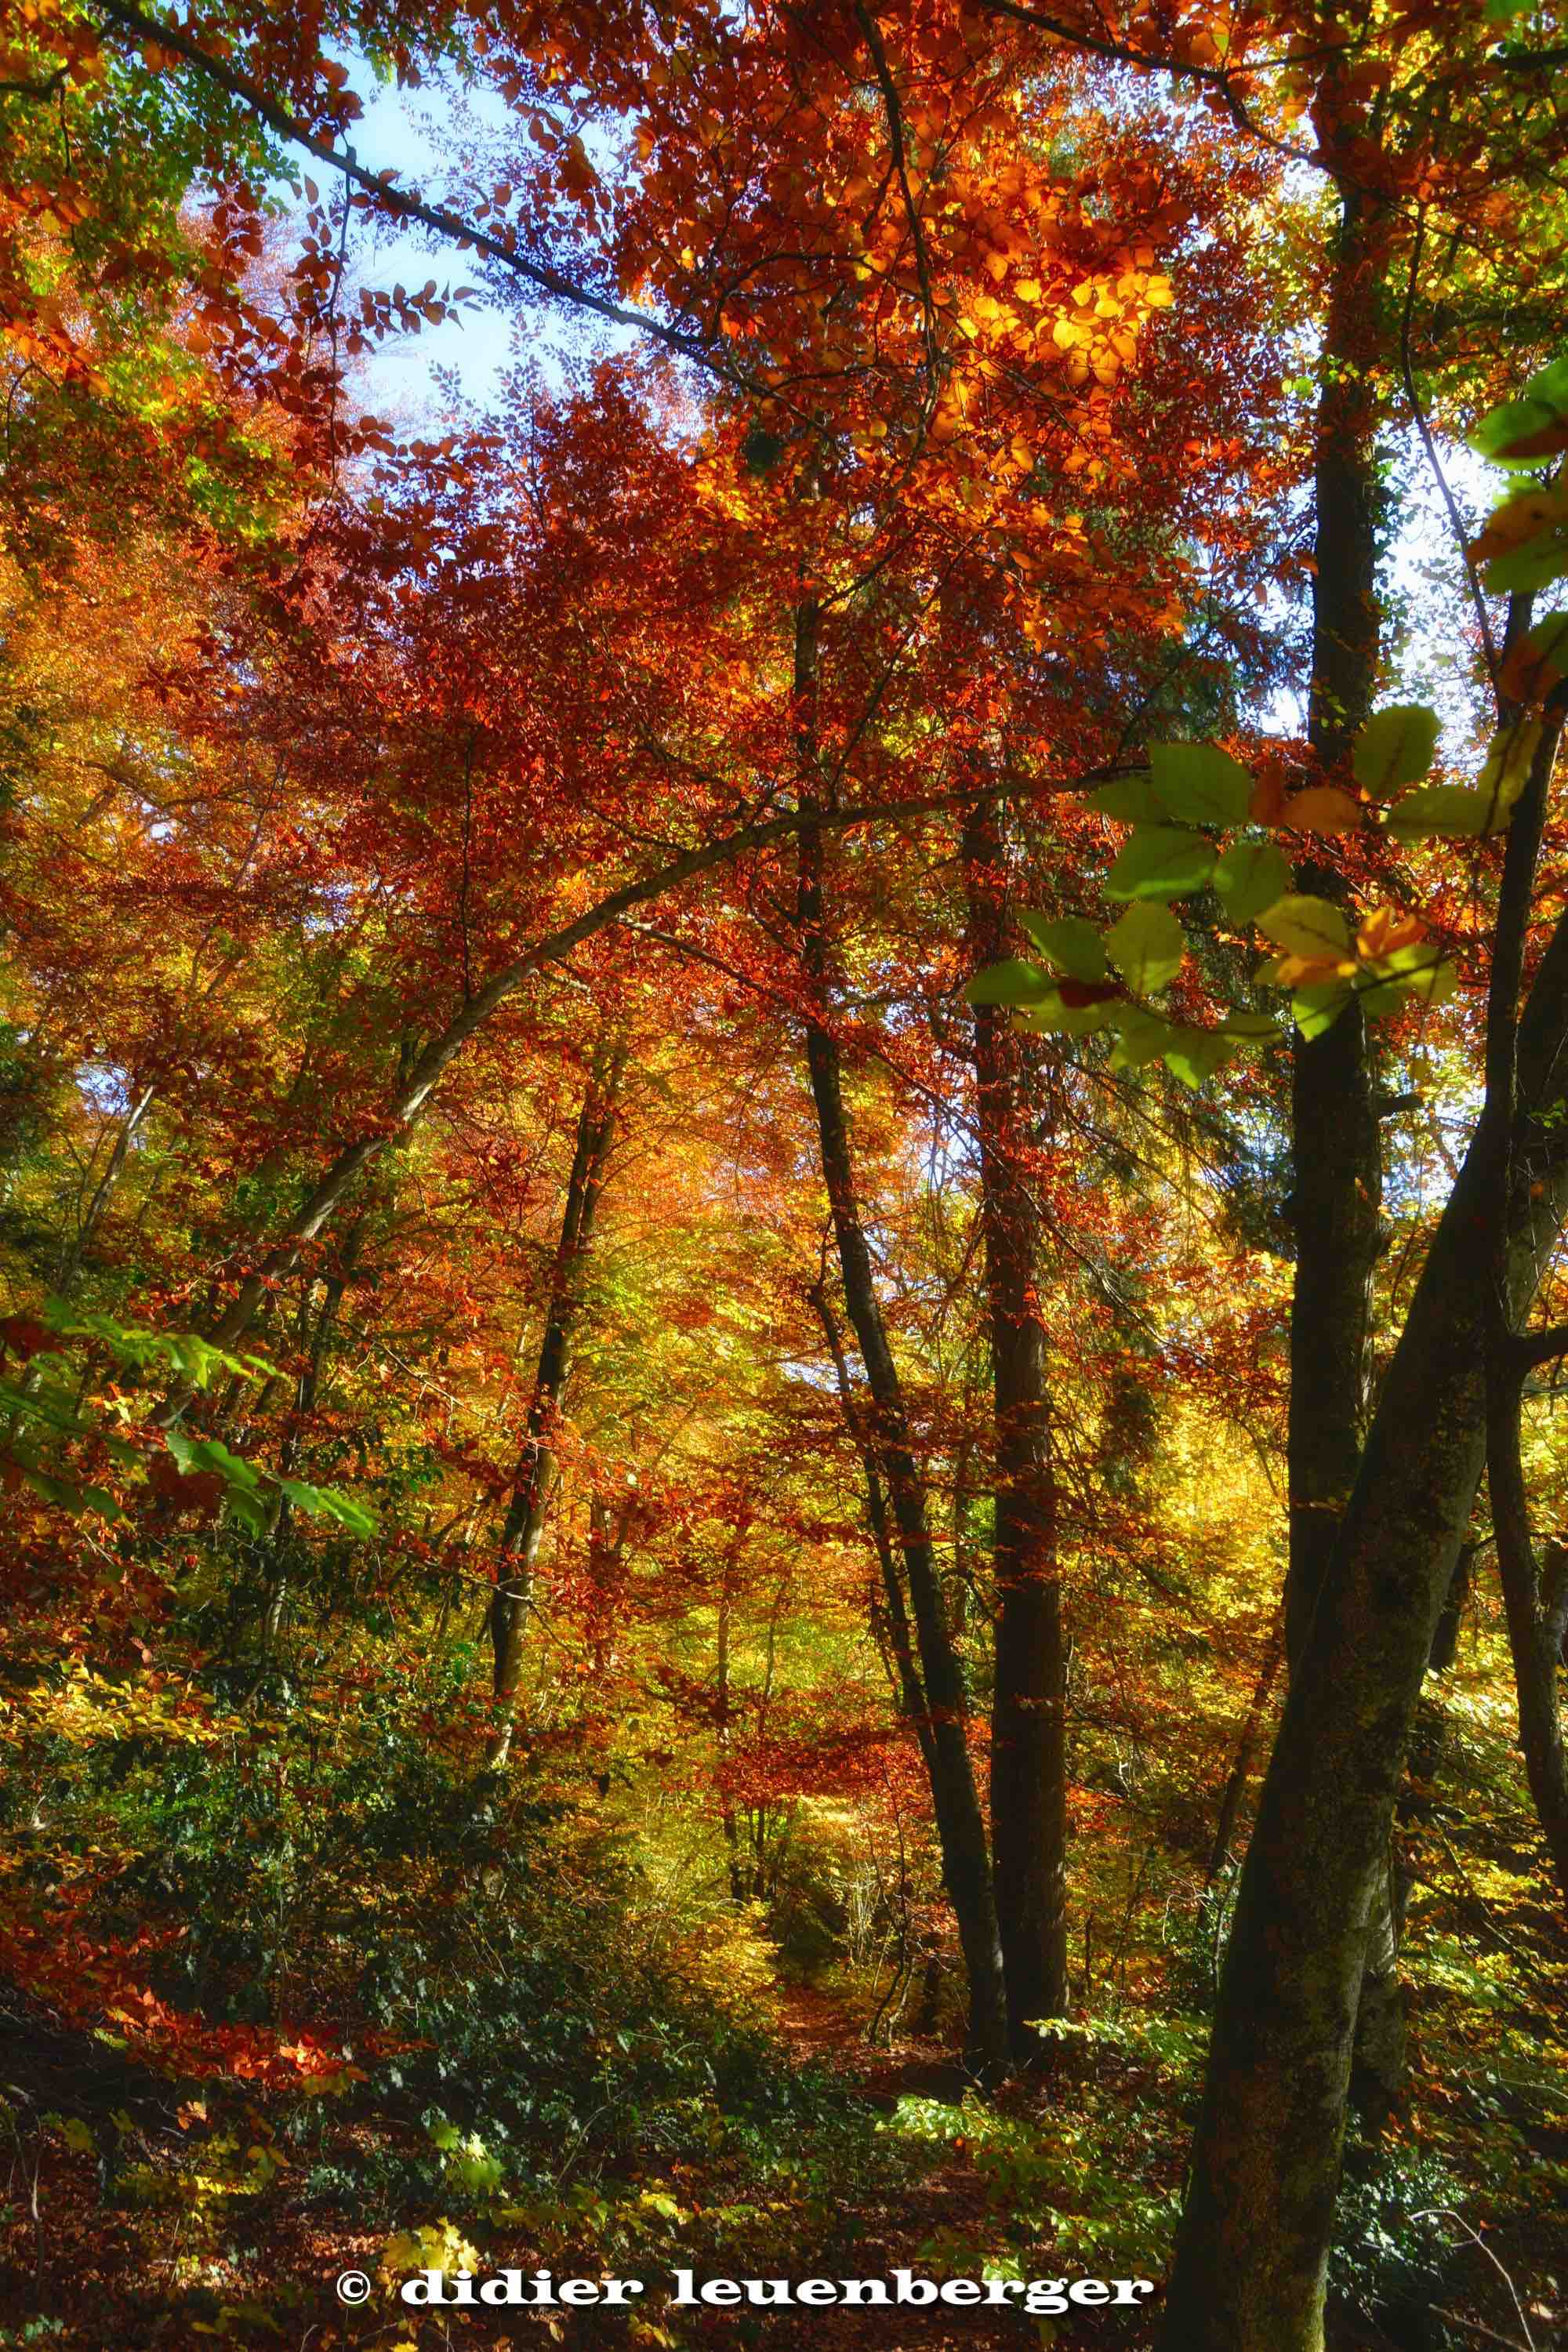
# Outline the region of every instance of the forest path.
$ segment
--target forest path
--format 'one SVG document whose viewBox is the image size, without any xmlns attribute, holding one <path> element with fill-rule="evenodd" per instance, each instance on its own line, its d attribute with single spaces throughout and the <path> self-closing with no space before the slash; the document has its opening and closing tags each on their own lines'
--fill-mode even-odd
<svg viewBox="0 0 1568 2352">
<path fill-rule="evenodd" d="M 900 2095 L 921 2095 L 957 2105 L 963 2097 L 966 2078 L 950 2049 L 934 2040 L 901 2035 L 880 2048 L 866 2041 L 866 2020 L 840 1997 L 807 1982 L 781 1979 L 774 1990 L 778 2010 L 773 2032 L 798 2064 L 819 2063 L 847 2077 L 873 2105 L 892 2108 Z"/>
<path fill-rule="evenodd" d="M 801 1980 L 781 1978 L 776 1983 L 773 2034 L 798 2065 L 816 2064 L 830 2070 L 868 2105 L 890 2116 L 904 2096 L 930 2098 L 956 2107 L 968 2085 L 952 2050 L 935 2040 L 904 2035 L 881 2047 L 866 2041 L 866 2014 L 835 1993 Z M 952 2261 L 933 2260 L 922 2252 L 939 2234 L 972 2232 L 977 2241 L 987 2235 L 988 2193 L 963 2147 L 931 2144 L 929 2162 L 917 2181 L 888 2196 L 868 2188 L 855 2208 L 855 2273 L 885 2279 L 899 2265 L 941 2278 L 952 2273 Z M 1039 2346 L 1046 2339 L 1037 2321 L 1006 2306 L 967 2309 L 903 2307 L 889 2310 L 840 2308 L 832 2315 L 834 2340 L 841 2352 L 960 2352 L 959 2347 Z M 772 2352 L 820 2344 L 825 2332 L 823 2315 L 803 2314 L 773 2321 L 766 2338 Z M 1088 2347 L 1091 2338 L 1075 2331 L 1048 2340 Z"/>
</svg>

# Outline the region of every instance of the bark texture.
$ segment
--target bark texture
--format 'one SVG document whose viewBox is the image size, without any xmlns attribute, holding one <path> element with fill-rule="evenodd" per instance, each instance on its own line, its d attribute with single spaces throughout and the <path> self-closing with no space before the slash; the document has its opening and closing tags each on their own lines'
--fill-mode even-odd
<svg viewBox="0 0 1568 2352">
<path fill-rule="evenodd" d="M 1360 1003 L 1352 1003 L 1321 1036 L 1293 1038 L 1291 1109 L 1296 1262 L 1291 1309 L 1286 1641 L 1292 1671 L 1308 1637 L 1358 1466 L 1365 1431 L 1373 1273 L 1381 1244 L 1383 1157 L 1373 1052 Z M 1381 413 L 1373 370 L 1387 340 L 1381 321 L 1388 246 L 1384 208 L 1349 180 L 1342 183 L 1324 335 L 1323 376 L 1316 427 L 1312 667 L 1309 719 L 1310 745 L 1326 775 L 1343 769 L 1355 736 L 1373 708 L 1380 653 L 1376 455 Z M 1392 1852 L 1374 1904 L 1360 2003 L 1351 2099 L 1365 2130 L 1376 2135 L 1395 2113 L 1405 2077 L 1407 1998 L 1398 1969 L 1401 1913 Z M 1338 870 L 1309 861 L 1297 866 L 1295 888 L 1344 905 L 1348 896 Z"/>
<path fill-rule="evenodd" d="M 1014 2057 L 1025 2061 L 1039 2046 L 1034 2026 L 1067 2008 L 1067 1645 L 1058 1543 L 1058 1517 L 1044 1329 L 1037 1293 L 1042 1223 L 1026 1159 L 1034 1116 L 1028 1067 L 1006 1011 L 982 1006 L 973 1013 L 983 1228 L 994 1401 L 995 1620 L 990 1790 L 996 1911 L 1005 1964 L 1009 2031 Z M 973 959 L 977 968 L 1002 956 L 1005 884 L 999 822 L 988 810 L 970 819 L 963 840 Z"/>
<path fill-rule="evenodd" d="M 1560 713 L 1545 730 L 1507 840 L 1493 958 L 1486 1102 L 1415 1289 L 1285 1706 L 1238 1891 L 1162 2340 L 1165 2352 L 1322 2352 L 1324 2282 L 1340 2174 L 1356 2015 L 1410 1726 L 1469 1516 L 1486 1447 L 1488 1353 L 1500 1307 L 1511 1329 L 1522 1323 L 1568 1213 L 1568 1127 L 1562 1108 L 1568 1058 L 1568 921 L 1558 923 L 1516 1028 L 1514 1011 L 1542 811 L 1562 723 Z"/>
</svg>

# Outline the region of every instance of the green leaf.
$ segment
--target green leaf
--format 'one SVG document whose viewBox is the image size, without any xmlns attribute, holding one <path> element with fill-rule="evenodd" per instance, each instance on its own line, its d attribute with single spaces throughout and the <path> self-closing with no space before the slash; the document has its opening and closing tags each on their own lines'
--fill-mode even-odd
<svg viewBox="0 0 1568 2352">
<path fill-rule="evenodd" d="M 1389 811 L 1385 821 L 1387 832 L 1400 839 L 1409 841 L 1437 837 L 1477 838 L 1506 828 L 1510 811 L 1468 786 L 1440 786 L 1424 788 L 1406 794 Z"/>
<path fill-rule="evenodd" d="M 1458 983 L 1458 969 L 1450 959 L 1442 957 L 1430 942 L 1412 942 L 1376 962 L 1372 969 L 1381 976 L 1371 986 L 1360 992 L 1366 1011 L 1375 1017 L 1395 1011 L 1413 995 L 1434 1004 L 1445 1003 L 1456 992 Z"/>
<path fill-rule="evenodd" d="M 1184 1026 L 1177 1030 L 1175 1042 L 1166 1046 L 1163 1056 L 1167 1066 L 1191 1087 L 1199 1087 L 1238 1051 L 1237 1041 L 1220 1031 Z"/>
<path fill-rule="evenodd" d="M 1568 522 L 1558 521 L 1522 546 L 1491 559 L 1485 566 L 1484 582 L 1489 593 L 1500 594 L 1534 591 L 1568 573 Z"/>
<path fill-rule="evenodd" d="M 1125 844 L 1105 882 L 1106 894 L 1111 898 L 1167 899 L 1200 889 L 1208 880 L 1217 861 L 1217 852 L 1204 836 L 1178 827 L 1140 827 Z"/>
<path fill-rule="evenodd" d="M 1230 918 L 1236 924 L 1245 924 L 1290 891 L 1291 871 L 1289 860 L 1274 843 L 1239 840 L 1229 845 L 1214 870 L 1213 882 Z"/>
<path fill-rule="evenodd" d="M 1397 704 L 1374 714 L 1359 731 L 1352 751 L 1352 771 L 1358 782 L 1370 791 L 1384 793 L 1395 787 L 1415 782 L 1430 771 L 1440 730 L 1438 715 L 1427 706 Z"/>
<path fill-rule="evenodd" d="M 1563 422 L 1559 409 L 1550 399 L 1528 395 L 1502 404 L 1487 413 L 1469 437 L 1470 446 L 1490 462 L 1503 467 L 1538 466 L 1562 444 Z"/>
<path fill-rule="evenodd" d="M 1323 983 L 1315 983 L 1297 991 L 1292 1000 L 1292 1013 L 1296 1024 L 1305 1038 L 1311 1039 L 1322 1034 L 1330 1028 L 1351 1000 L 1352 990 L 1349 980 L 1339 980 Z"/>
<path fill-rule="evenodd" d="M 1319 961 L 1345 960 L 1352 953 L 1351 933 L 1345 914 L 1332 903 L 1316 896 L 1300 894 L 1285 896 L 1257 917 L 1257 929 L 1291 955 Z"/>
<path fill-rule="evenodd" d="M 1386 1017 L 1397 1012 L 1415 995 L 1439 1003 L 1452 994 L 1458 983 L 1457 972 L 1451 964 L 1435 967 L 1429 973 L 1417 977 L 1394 974 L 1378 980 L 1356 992 L 1363 1009 L 1368 1018 Z M 1441 972 L 1447 975 L 1446 982 L 1438 979 Z"/>
<path fill-rule="evenodd" d="M 1015 1025 L 1039 1033 L 1080 1035 L 1089 1034 L 1106 1026 L 1117 1000 L 1110 999 L 1083 1007 L 1067 1005 L 1057 992 L 1038 1003 L 1020 1008 L 1015 1013 Z"/>
<path fill-rule="evenodd" d="M 1525 14 L 1533 4 L 1533 0 L 1484 0 L 1483 15 L 1487 22 L 1500 25 L 1509 24 L 1521 15 Z"/>
<path fill-rule="evenodd" d="M 1089 810 L 1116 821 L 1139 824 L 1162 822 L 1166 811 L 1150 775 L 1139 774 L 1113 781 L 1086 796 L 1083 805 Z"/>
<path fill-rule="evenodd" d="M 1511 810 L 1524 788 L 1543 732 L 1542 720 L 1520 720 L 1497 731 L 1492 740 L 1477 782 L 1478 795 L 1491 803 L 1498 817 Z"/>
<path fill-rule="evenodd" d="M 1537 656 L 1549 664 L 1561 674 L 1568 671 L 1568 610 L 1551 614 L 1535 625 L 1528 634 L 1527 644 Z"/>
<path fill-rule="evenodd" d="M 1160 1058 L 1177 1038 L 1176 1024 L 1138 1007 L 1121 1006 L 1116 1022 L 1117 1040 L 1110 1057 L 1110 1069 L 1137 1068 Z"/>
<path fill-rule="evenodd" d="M 1550 362 L 1528 381 L 1524 388 L 1525 397 L 1542 401 L 1560 416 L 1568 414 L 1568 352 Z"/>
<path fill-rule="evenodd" d="M 1142 901 L 1130 907 L 1109 933 L 1106 944 L 1111 961 L 1131 989 L 1143 996 L 1164 989 L 1179 971 L 1185 954 L 1185 937 L 1181 925 L 1166 906 L 1152 901 Z"/>
<path fill-rule="evenodd" d="M 972 977 L 962 992 L 966 1002 L 974 1006 L 1026 1004 L 1045 999 L 1055 994 L 1049 977 L 1034 965 L 1019 959 L 1007 959 L 987 967 Z"/>
<path fill-rule="evenodd" d="M 75 1515 L 83 1506 L 83 1491 L 73 1484 L 58 1479 L 26 1462 L 16 1462 L 25 1483 L 43 1499 Z"/>
<path fill-rule="evenodd" d="M 1035 946 L 1056 970 L 1085 983 L 1100 982 L 1106 978 L 1107 965 L 1103 940 L 1095 926 L 1082 917 L 1047 918 L 1021 909 L 1016 919 Z"/>
<path fill-rule="evenodd" d="M 1218 1024 L 1221 1033 L 1242 1041 L 1260 1042 L 1266 1039 L 1279 1037 L 1283 1033 L 1282 1024 L 1277 1017 L 1264 1013 L 1233 1009 Z"/>
<path fill-rule="evenodd" d="M 231 1488 L 254 1493 L 259 1489 L 260 1478 L 256 1469 L 215 1439 L 195 1440 L 177 1428 L 165 1432 L 165 1444 L 184 1472 L 211 1470 L 221 1475 Z"/>
<path fill-rule="evenodd" d="M 331 1517 L 353 1533 L 367 1539 L 377 1532 L 377 1519 L 372 1511 L 334 1488 L 323 1488 L 296 1480 L 279 1478 L 276 1483 L 299 1508 L 312 1516 Z"/>
<path fill-rule="evenodd" d="M 1247 821 L 1254 782 L 1247 770 L 1222 750 L 1212 744 L 1167 743 L 1150 746 L 1152 782 L 1160 801 L 1171 815 L 1187 824 L 1223 828 Z"/>
</svg>

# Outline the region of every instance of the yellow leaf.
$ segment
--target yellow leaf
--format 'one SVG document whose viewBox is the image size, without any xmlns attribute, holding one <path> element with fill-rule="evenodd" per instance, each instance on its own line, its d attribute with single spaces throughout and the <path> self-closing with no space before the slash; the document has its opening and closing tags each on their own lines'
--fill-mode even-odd
<svg viewBox="0 0 1568 2352">
<path fill-rule="evenodd" d="M 1290 954 L 1315 961 L 1337 961 L 1351 955 L 1351 934 L 1344 913 L 1329 900 L 1307 894 L 1291 894 L 1281 898 L 1256 917 L 1258 929 Z"/>
<path fill-rule="evenodd" d="M 1360 824 L 1361 807 L 1350 794 L 1339 787 L 1320 785 L 1308 787 L 1289 799 L 1284 805 L 1281 821 L 1291 829 L 1338 835 L 1353 829 Z"/>
</svg>

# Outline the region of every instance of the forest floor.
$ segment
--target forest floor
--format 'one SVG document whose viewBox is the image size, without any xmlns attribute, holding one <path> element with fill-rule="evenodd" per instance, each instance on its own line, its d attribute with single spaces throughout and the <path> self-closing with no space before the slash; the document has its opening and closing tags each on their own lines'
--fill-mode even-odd
<svg viewBox="0 0 1568 2352">
<path fill-rule="evenodd" d="M 0 2173 L 0 2347 L 46 2347 L 48 2352 L 194 2352 L 216 2343 L 313 2352 L 415 2352 L 468 2346 L 505 2352 L 552 2343 L 568 2346 L 838 2347 L 838 2352 L 947 2352 L 947 2347 L 1032 2345 L 1150 2352 L 1158 2304 L 1141 2311 L 1078 2310 L 1047 2322 L 1010 2308 L 671 2309 L 653 2292 L 633 2324 L 606 2313 L 452 2310 L 408 2315 L 381 2282 L 363 2308 L 344 2311 L 332 2292 L 337 2276 L 354 2268 L 374 2278 L 386 2230 L 365 2227 L 347 2204 L 325 2210 L 291 2191 L 285 2165 L 246 2203 L 216 2188 L 199 2149 L 224 2146 L 216 2124 L 156 2075 L 12 2002 L 0 2023 L 0 2120 L 12 2142 L 8 2183 Z M 931 2257 L 932 2241 L 984 2240 L 996 2210 L 996 2187 L 962 2137 L 934 2140 L 911 2173 L 847 2184 L 822 2273 L 876 2280 L 904 2265 L 922 2276 L 963 2274 Z M 873 2049 L 845 2002 L 807 1985 L 780 1985 L 773 2031 L 795 2067 L 831 2070 L 858 2105 L 889 2117 L 909 2099 L 959 2105 L 961 2071 L 939 2044 L 910 2039 Z M 1454 2294 L 1467 2305 L 1464 2337 L 1382 2331 L 1343 2311 L 1331 2314 L 1330 2352 L 1402 2352 L 1454 2340 L 1525 2345 L 1515 2311 L 1479 2258 Z M 382 2114 L 331 2122 L 331 2138 L 347 2174 L 399 2140 L 417 2151 L 417 2125 Z M 678 2252 L 644 2262 L 584 2260 L 582 2276 L 644 2269 L 652 2289 L 676 2262 L 689 2261 L 700 2279 L 723 2273 L 723 2262 Z M 487 2245 L 485 2269 L 539 2266 L 538 2247 L 502 2235 Z M 1006 2094 L 1018 2115 L 1050 2131 L 1049 2085 Z M 694 2208 L 731 2189 L 685 2167 L 679 2190 Z M 1037 2263 L 1081 2276 L 1085 2264 L 1040 2255 Z M 1137 2251 L 1130 2246 L 1115 2269 L 1137 2273 Z M 257 2107 L 236 2112 L 267 2137 Z M 1545 2326 L 1534 2346 L 1562 2341 Z M 792 2265 L 763 2262 L 767 2277 Z"/>
</svg>

